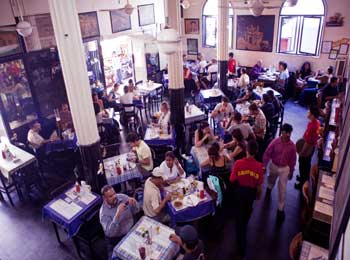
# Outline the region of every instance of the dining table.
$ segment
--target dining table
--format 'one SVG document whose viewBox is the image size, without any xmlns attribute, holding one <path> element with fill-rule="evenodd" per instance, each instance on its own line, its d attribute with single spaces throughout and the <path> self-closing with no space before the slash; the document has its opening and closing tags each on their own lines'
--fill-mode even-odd
<svg viewBox="0 0 350 260">
<path fill-rule="evenodd" d="M 215 88 L 210 88 L 212 89 L 208 89 L 200 90 L 199 95 L 199 97 L 204 103 L 211 104 L 216 102 L 217 103 L 221 102 L 221 98 L 225 96 L 223 92 L 219 89 Z"/>
<path fill-rule="evenodd" d="M 152 259 L 163 260 L 171 260 L 175 258 L 180 249 L 179 245 L 171 241 L 169 238 L 171 234 L 175 234 L 175 231 L 171 228 L 144 215 L 131 229 L 118 244 L 114 247 L 112 257 L 113 260 L 137 260 L 144 259 L 148 260 Z M 146 257 L 141 258 L 140 254 L 142 254 Z"/>
<path fill-rule="evenodd" d="M 189 222 L 197 220 L 209 215 L 215 214 L 215 202 L 212 198 L 206 191 L 204 188 L 204 183 L 195 179 L 191 176 L 187 178 L 182 178 L 178 181 L 164 188 L 166 193 L 174 193 L 178 195 L 173 196 L 172 200 L 167 203 L 167 208 L 173 227 L 178 223 Z"/>
<path fill-rule="evenodd" d="M 174 130 L 170 128 L 170 133 L 167 133 L 168 129 L 162 129 L 158 126 L 155 126 L 152 125 L 148 126 L 145 132 L 144 138 L 144 142 L 151 146 L 171 146 L 175 147 L 176 143 L 175 132 Z"/>
<path fill-rule="evenodd" d="M 132 179 L 142 179 L 143 177 L 142 172 L 141 174 L 140 166 L 133 161 L 136 157 L 135 153 L 131 152 L 129 153 L 125 153 L 104 159 L 103 162 L 104 171 L 108 185 L 113 185 L 120 184 Z"/>
<path fill-rule="evenodd" d="M 262 88 L 263 87 L 258 87 L 253 90 L 253 91 L 261 100 L 263 96 L 263 94 L 267 94 L 268 91 L 271 90 L 273 91 L 274 96 L 280 99 L 282 99 L 282 94 L 270 87 L 266 87 Z"/>
<path fill-rule="evenodd" d="M 83 216 L 89 218 L 88 214 L 93 214 L 92 210 L 102 204 L 102 197 L 99 195 L 86 189 L 77 192 L 74 186 L 64 192 L 60 194 L 44 206 L 42 210 L 42 216 L 43 220 L 47 219 L 51 221 L 53 225 L 57 240 L 60 244 L 62 243 L 59 234 L 58 230 L 58 226 L 63 228 L 66 231 L 69 238 L 73 238 L 79 231 L 84 222 Z"/>
</svg>

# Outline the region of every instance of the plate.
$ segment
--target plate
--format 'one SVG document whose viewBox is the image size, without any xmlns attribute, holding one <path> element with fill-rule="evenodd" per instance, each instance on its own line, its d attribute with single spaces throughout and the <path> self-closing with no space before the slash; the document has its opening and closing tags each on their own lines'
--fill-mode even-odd
<svg viewBox="0 0 350 260">
<path fill-rule="evenodd" d="M 176 207 L 177 209 L 182 207 L 183 205 L 182 201 L 175 201 L 173 205 L 174 205 L 175 209 Z"/>
</svg>

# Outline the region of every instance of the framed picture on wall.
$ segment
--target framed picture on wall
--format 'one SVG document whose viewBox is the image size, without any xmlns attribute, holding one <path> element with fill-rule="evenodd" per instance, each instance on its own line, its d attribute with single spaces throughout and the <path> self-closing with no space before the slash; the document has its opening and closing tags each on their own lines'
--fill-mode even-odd
<svg viewBox="0 0 350 260">
<path fill-rule="evenodd" d="M 124 9 L 118 9 L 116 10 L 111 10 L 110 13 L 111 25 L 112 29 L 112 33 L 115 33 L 132 29 L 131 23 L 131 19 L 129 15 L 125 13 Z"/>
<path fill-rule="evenodd" d="M 323 41 L 322 46 L 321 53 L 325 54 L 329 54 L 332 48 L 332 41 Z"/>
<path fill-rule="evenodd" d="M 191 38 L 187 39 L 187 54 L 192 55 L 197 55 L 198 53 L 198 39 L 189 39 Z"/>
<path fill-rule="evenodd" d="M 332 49 L 329 54 L 329 59 L 333 59 L 333 60 L 337 59 L 338 54 L 338 50 Z"/>
<path fill-rule="evenodd" d="M 345 58 L 338 58 L 336 62 L 336 76 L 339 77 L 344 77 L 344 76 L 346 69 L 347 59 Z"/>
<path fill-rule="evenodd" d="M 97 16 L 97 12 L 86 12 L 88 13 L 83 13 L 79 14 L 79 21 L 81 30 L 82 38 L 96 37 L 100 35 L 99 28 L 98 20 Z"/>
<path fill-rule="evenodd" d="M 185 34 L 199 34 L 200 32 L 199 19 L 185 19 Z"/>
<path fill-rule="evenodd" d="M 342 55 L 347 55 L 349 47 L 349 44 L 345 43 L 347 44 L 342 44 L 340 45 L 339 54 Z"/>
<path fill-rule="evenodd" d="M 236 45 L 236 49 L 240 50 L 259 51 L 268 52 L 272 52 L 273 41 L 274 33 L 274 27 L 275 15 L 262 15 L 257 17 L 252 15 L 237 15 Z"/>
<path fill-rule="evenodd" d="M 17 32 L 13 30 L 12 31 L 6 30 L 1 30 L 1 27 L 0 29 L 0 57 L 16 54 L 21 52 L 22 50 L 19 40 Z"/>
<path fill-rule="evenodd" d="M 138 12 L 139 26 L 144 26 L 152 24 L 156 24 L 155 23 L 154 4 L 149 4 L 145 5 L 139 5 L 137 6 L 138 10 Z"/>
</svg>

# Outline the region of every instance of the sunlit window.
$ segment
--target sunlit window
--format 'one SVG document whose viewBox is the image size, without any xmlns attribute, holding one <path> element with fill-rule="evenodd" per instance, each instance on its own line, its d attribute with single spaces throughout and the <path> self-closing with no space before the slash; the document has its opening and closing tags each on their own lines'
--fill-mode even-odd
<svg viewBox="0 0 350 260">
<path fill-rule="evenodd" d="M 203 30 L 203 46 L 206 47 L 216 47 L 217 41 L 217 23 L 218 5 L 218 1 L 216 0 L 207 0 L 205 4 L 203 9 L 202 20 L 203 26 L 202 24 Z M 229 33 L 228 38 L 228 44 L 229 48 L 232 48 L 233 44 L 233 9 L 229 7 L 229 12 L 228 33 Z"/>
<path fill-rule="evenodd" d="M 285 2 L 281 9 L 281 12 L 279 26 L 279 32 L 278 51 L 281 53 L 285 53 L 301 55 L 308 55 L 315 56 L 319 54 L 320 42 L 325 10 L 323 0 L 299 0 L 295 6 L 291 7 Z"/>
</svg>

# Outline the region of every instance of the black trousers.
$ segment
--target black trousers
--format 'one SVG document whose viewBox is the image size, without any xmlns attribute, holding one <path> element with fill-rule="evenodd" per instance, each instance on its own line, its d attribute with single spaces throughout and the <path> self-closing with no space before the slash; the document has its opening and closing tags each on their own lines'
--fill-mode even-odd
<svg viewBox="0 0 350 260">
<path fill-rule="evenodd" d="M 106 246 L 107 244 L 108 260 L 110 260 L 112 257 L 114 247 L 118 244 L 123 237 L 123 236 L 114 238 L 106 237 L 105 236 Z"/>
<path fill-rule="evenodd" d="M 300 184 L 302 185 L 308 180 L 309 180 L 311 165 L 312 156 L 313 152 L 310 156 L 306 157 L 299 156 L 299 160 L 298 158 L 299 164 L 300 180 Z"/>
<path fill-rule="evenodd" d="M 252 188 L 240 186 L 238 185 L 235 189 L 234 193 L 235 203 L 237 207 L 235 212 L 236 224 L 236 237 L 239 254 L 240 256 L 244 257 L 246 248 L 247 238 L 247 228 L 250 217 L 252 213 L 254 200 L 256 199 L 257 190 Z"/>
</svg>

